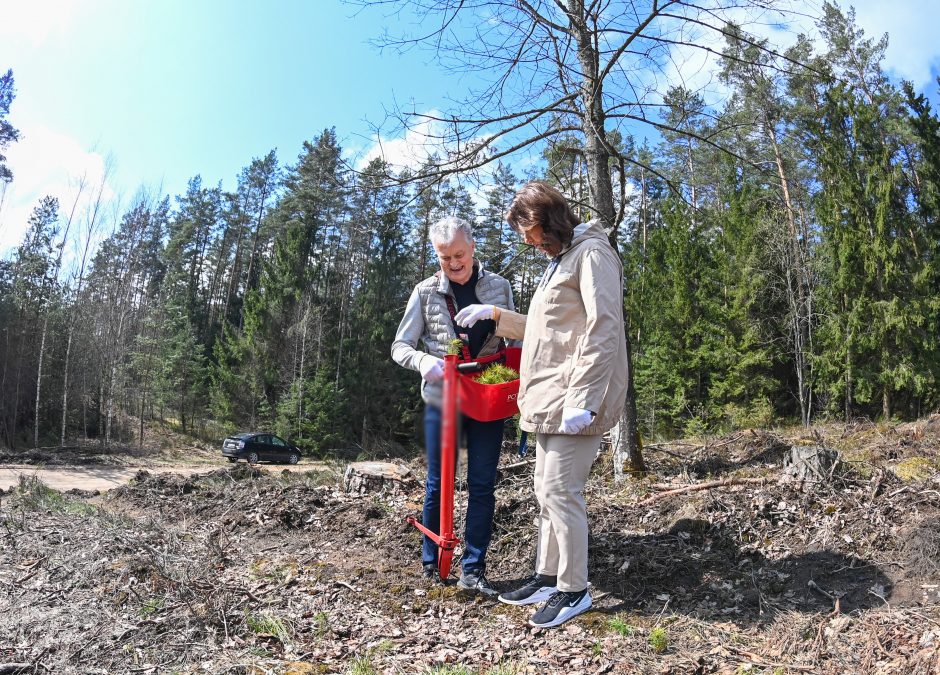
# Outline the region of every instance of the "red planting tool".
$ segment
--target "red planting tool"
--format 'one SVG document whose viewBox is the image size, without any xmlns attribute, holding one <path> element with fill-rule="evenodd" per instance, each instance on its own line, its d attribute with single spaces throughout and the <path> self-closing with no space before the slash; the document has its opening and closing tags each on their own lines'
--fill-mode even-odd
<svg viewBox="0 0 940 675">
<path fill-rule="evenodd" d="M 445 355 L 444 360 L 441 441 L 441 482 L 439 534 L 432 531 L 411 515 L 406 520 L 439 546 L 438 567 L 441 580 L 446 579 L 450 573 L 455 547 L 460 541 L 453 532 L 454 484 L 458 428 L 458 416 L 461 411 L 468 416 L 481 421 L 493 421 L 511 416 L 518 410 L 516 399 L 520 380 L 494 385 L 486 385 L 476 382 L 473 375 L 462 373 L 476 373 L 490 364 L 495 358 L 482 358 L 477 361 L 458 363 L 459 357 L 455 355 Z M 498 358 L 511 368 L 518 369 L 522 349 L 510 347 Z"/>
<path fill-rule="evenodd" d="M 406 519 L 439 546 L 438 564 L 439 574 L 442 580 L 446 579 L 450 572 L 455 545 L 459 543 L 453 532 L 454 485 L 457 436 L 457 368 L 458 355 L 445 355 L 444 360 L 444 369 L 441 437 L 440 445 L 441 455 L 441 475 L 440 520 L 439 534 L 435 533 L 420 523 L 412 515 Z"/>
</svg>

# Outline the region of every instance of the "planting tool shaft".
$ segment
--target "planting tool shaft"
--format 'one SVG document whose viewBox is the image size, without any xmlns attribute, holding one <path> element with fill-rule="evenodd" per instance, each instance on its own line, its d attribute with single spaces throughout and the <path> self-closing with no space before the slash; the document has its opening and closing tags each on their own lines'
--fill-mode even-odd
<svg viewBox="0 0 940 675">
<path fill-rule="evenodd" d="M 438 533 L 433 532 L 410 515 L 406 520 L 439 546 L 438 560 L 439 577 L 443 580 L 449 576 L 455 547 L 460 541 L 453 533 L 454 492 L 457 434 L 457 366 L 458 356 L 448 354 L 444 359 L 444 373 L 440 448 L 441 456 L 441 490 L 439 506 L 440 520 Z"/>
</svg>

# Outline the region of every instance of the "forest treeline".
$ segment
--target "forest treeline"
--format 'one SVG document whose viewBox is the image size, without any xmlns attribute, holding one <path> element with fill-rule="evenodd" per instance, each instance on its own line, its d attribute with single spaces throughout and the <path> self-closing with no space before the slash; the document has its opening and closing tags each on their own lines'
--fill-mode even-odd
<svg viewBox="0 0 940 675">
<path fill-rule="evenodd" d="M 458 215 L 475 223 L 479 257 L 490 271 L 504 270 L 524 311 L 546 261 L 523 248 L 503 220 L 508 204 L 523 181 L 539 177 L 560 186 L 589 218 L 590 207 L 579 137 L 554 136 L 537 171 L 524 174 L 505 163 L 494 166 L 481 186 L 434 172 L 434 157 L 413 173 L 393 174 L 381 160 L 351 167 L 332 128 L 304 144 L 294 163 L 283 164 L 273 151 L 243 168 L 233 192 L 192 177 L 185 193 L 172 199 L 142 191 L 125 210 L 114 212 L 102 198 L 101 185 L 85 185 L 74 205 L 45 197 L 32 213 L 23 241 L 0 265 L 0 446 L 63 445 L 76 436 L 137 443 L 149 418 L 212 438 L 234 429 L 272 429 L 315 453 L 340 449 L 371 453 L 412 443 L 420 410 L 417 376 L 390 361 L 389 347 L 412 285 L 437 269 L 427 227 L 443 215 Z M 731 25 L 719 64 L 723 101 L 715 108 L 693 91 L 674 86 L 663 101 L 661 135 L 649 141 L 611 134 L 621 153 L 637 161 L 610 164 L 620 191 L 615 242 L 625 261 L 625 308 L 633 349 L 640 428 L 646 437 L 833 417 L 915 417 L 937 409 L 940 398 L 940 120 L 912 85 L 892 82 L 881 67 L 886 42 L 863 38 L 849 17 L 827 6 L 818 43 L 802 39 L 781 55 L 737 37 Z M 11 72 L 0 94 L 0 123 L 13 97 Z"/>
</svg>

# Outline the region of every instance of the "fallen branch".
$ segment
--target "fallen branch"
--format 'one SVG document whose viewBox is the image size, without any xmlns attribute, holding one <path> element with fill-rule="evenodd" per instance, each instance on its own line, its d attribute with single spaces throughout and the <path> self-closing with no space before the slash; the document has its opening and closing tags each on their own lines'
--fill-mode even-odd
<svg viewBox="0 0 940 675">
<path fill-rule="evenodd" d="M 503 470 L 509 470 L 532 464 L 536 461 L 535 458 L 531 458 L 514 463 L 499 467 Z"/>
<path fill-rule="evenodd" d="M 647 498 L 636 503 L 635 506 L 645 506 L 675 495 L 723 487 L 738 485 L 754 484 L 763 485 L 771 481 L 767 477 L 753 478 L 744 478 L 732 477 L 729 478 L 690 485 L 662 492 Z"/>
<path fill-rule="evenodd" d="M 24 673 L 33 669 L 33 664 L 29 663 L 0 663 L 0 675 L 14 675 L 20 673 Z"/>
<path fill-rule="evenodd" d="M 834 602 L 836 599 L 832 594 L 822 588 L 812 579 L 807 581 L 807 585 L 810 589 L 814 590 L 828 598 L 829 600 Z"/>
<path fill-rule="evenodd" d="M 779 662 L 770 661 L 750 651 L 732 646 L 726 648 L 731 652 L 747 658 L 751 662 L 763 668 L 784 668 L 788 670 L 795 670 L 799 672 L 816 672 L 815 668 L 811 666 L 805 666 Z"/>
<path fill-rule="evenodd" d="M 663 453 L 678 459 L 683 460 L 687 459 L 687 456 L 671 450 L 665 448 L 658 445 L 646 445 L 642 449 L 654 452 L 658 452 Z M 680 444 L 690 448 L 692 446 L 689 444 Z"/>
</svg>

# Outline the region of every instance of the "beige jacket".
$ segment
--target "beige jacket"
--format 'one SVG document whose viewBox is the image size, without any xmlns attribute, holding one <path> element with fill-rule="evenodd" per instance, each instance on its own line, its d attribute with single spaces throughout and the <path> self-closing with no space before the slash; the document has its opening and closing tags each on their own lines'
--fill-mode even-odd
<svg viewBox="0 0 940 675">
<path fill-rule="evenodd" d="M 597 413 L 593 422 L 578 435 L 600 435 L 614 426 L 621 415 L 627 389 L 627 362 L 623 307 L 622 263 L 597 220 L 575 227 L 573 243 L 551 262 L 531 301 L 528 316 L 502 309 L 495 334 L 508 338 L 523 339 L 518 400 L 521 416 L 521 428 L 529 432 L 558 434 L 564 407 L 577 407 Z"/>
</svg>

